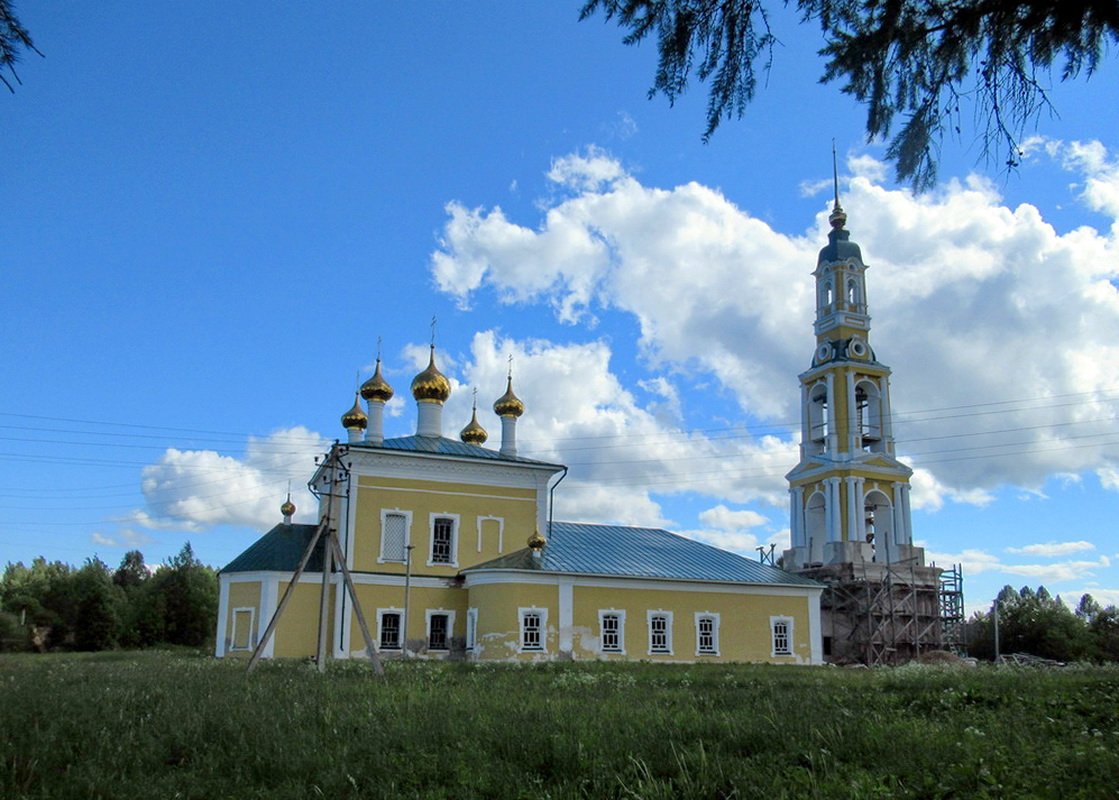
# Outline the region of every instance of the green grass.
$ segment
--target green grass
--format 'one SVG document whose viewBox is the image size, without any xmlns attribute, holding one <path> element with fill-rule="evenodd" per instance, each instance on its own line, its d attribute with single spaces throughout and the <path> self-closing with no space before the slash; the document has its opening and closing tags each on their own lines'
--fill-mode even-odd
<svg viewBox="0 0 1119 800">
<path fill-rule="evenodd" d="M 128 653 L 0 656 L 0 796 L 7 798 L 425 797 L 796 798 L 1114 797 L 1119 785 L 1119 669 L 1092 668 L 1057 671 L 915 667 L 874 671 L 787 667 L 558 664 L 524 667 L 391 662 L 384 684 L 359 663 L 334 664 L 324 677 L 302 662 L 265 664 L 250 677 L 240 663 L 178 653 Z"/>
</svg>

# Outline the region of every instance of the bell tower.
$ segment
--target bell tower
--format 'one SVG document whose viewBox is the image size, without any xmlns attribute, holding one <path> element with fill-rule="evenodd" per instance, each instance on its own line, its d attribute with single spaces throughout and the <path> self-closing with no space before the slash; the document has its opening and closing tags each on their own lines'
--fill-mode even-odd
<svg viewBox="0 0 1119 800">
<path fill-rule="evenodd" d="M 821 597 L 822 646 L 826 661 L 875 665 L 908 661 L 931 649 L 958 648 L 962 616 L 962 580 L 958 567 L 949 572 L 925 563 L 924 549 L 913 545 L 910 503 L 911 469 L 896 458 L 890 395 L 890 368 L 879 361 L 871 345 L 865 262 L 846 228 L 847 216 L 838 199 L 838 176 L 827 244 L 820 252 L 815 271 L 815 348 L 809 369 L 799 375 L 802 431 L 799 462 L 788 474 L 790 502 L 791 546 L 782 556 L 783 568 L 820 581 L 826 587 Z"/>
<path fill-rule="evenodd" d="M 802 433 L 799 464 L 787 475 L 790 487 L 791 548 L 784 553 L 785 569 L 799 570 L 844 563 L 911 563 L 923 567 L 923 550 L 913 547 L 909 499 L 911 469 L 895 458 L 890 399 L 890 369 L 878 361 L 869 341 L 870 326 L 865 275 L 867 269 L 859 248 L 846 229 L 847 216 L 839 202 L 837 181 L 827 245 L 820 252 L 814 274 L 816 291 L 815 348 L 810 368 L 800 375 Z"/>
</svg>

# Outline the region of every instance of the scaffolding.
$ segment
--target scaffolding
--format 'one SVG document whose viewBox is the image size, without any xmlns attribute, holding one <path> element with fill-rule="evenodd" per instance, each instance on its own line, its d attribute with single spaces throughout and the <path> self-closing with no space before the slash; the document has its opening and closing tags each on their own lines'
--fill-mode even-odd
<svg viewBox="0 0 1119 800">
<path fill-rule="evenodd" d="M 904 664 L 932 650 L 950 650 L 960 654 L 962 646 L 963 614 L 962 574 L 958 565 L 948 571 L 934 566 L 918 566 L 912 562 L 893 565 L 863 562 L 819 566 L 800 573 L 826 584 L 821 600 L 825 658 L 832 663 L 858 663 L 871 666 Z"/>
</svg>

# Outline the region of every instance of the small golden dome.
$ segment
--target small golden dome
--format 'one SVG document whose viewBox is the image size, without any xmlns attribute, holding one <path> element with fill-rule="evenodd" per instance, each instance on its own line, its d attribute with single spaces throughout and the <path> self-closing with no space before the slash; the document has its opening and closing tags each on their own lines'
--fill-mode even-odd
<svg viewBox="0 0 1119 800">
<path fill-rule="evenodd" d="M 510 374 L 507 384 L 507 389 L 504 395 L 497 400 L 494 404 L 493 409 L 496 414 L 502 417 L 510 416 L 515 417 L 519 417 L 524 414 L 525 408 L 524 403 L 517 397 L 512 388 L 512 379 Z"/>
<path fill-rule="evenodd" d="M 356 428 L 359 429 L 366 429 L 368 422 L 368 418 L 361 406 L 359 397 L 356 392 L 354 404 L 349 411 L 342 415 L 341 420 L 343 427 L 348 430 Z"/>
<path fill-rule="evenodd" d="M 434 360 L 434 345 L 432 345 L 430 359 L 428 367 L 416 376 L 411 383 L 411 391 L 416 401 L 432 401 L 442 404 L 450 397 L 451 389 L 448 379 L 436 368 Z"/>
<path fill-rule="evenodd" d="M 394 396 L 394 391 L 382 375 L 380 358 L 377 358 L 374 375 L 362 384 L 360 390 L 361 397 L 367 401 L 387 403 Z"/>
<path fill-rule="evenodd" d="M 290 493 L 287 499 L 280 507 L 281 513 L 284 517 L 293 517 L 296 511 L 296 506 L 291 500 Z"/>
<path fill-rule="evenodd" d="M 544 548 L 547 543 L 547 539 L 537 530 L 534 530 L 533 534 L 528 538 L 527 543 L 528 547 L 535 552 L 539 552 Z"/>
<path fill-rule="evenodd" d="M 477 419 L 475 406 L 470 423 L 461 431 L 460 437 L 463 442 L 476 445 L 481 445 L 488 439 L 488 433 L 480 424 Z"/>
</svg>

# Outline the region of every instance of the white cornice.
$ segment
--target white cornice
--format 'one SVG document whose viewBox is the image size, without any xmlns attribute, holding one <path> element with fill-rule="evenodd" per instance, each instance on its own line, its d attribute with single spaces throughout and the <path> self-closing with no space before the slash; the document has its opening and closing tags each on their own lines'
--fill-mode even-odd
<svg viewBox="0 0 1119 800">
<path fill-rule="evenodd" d="M 805 593 L 818 593 L 823 591 L 824 586 L 816 587 L 794 584 L 783 584 L 700 581 L 688 579 L 677 580 L 661 578 L 622 577 L 566 573 L 543 573 L 525 570 L 480 570 L 475 568 L 465 574 L 465 589 L 476 586 L 510 584 L 549 585 L 558 586 L 561 580 L 571 581 L 575 587 L 644 590 L 660 590 L 686 592 L 700 592 L 761 595 L 799 596 Z"/>
</svg>

